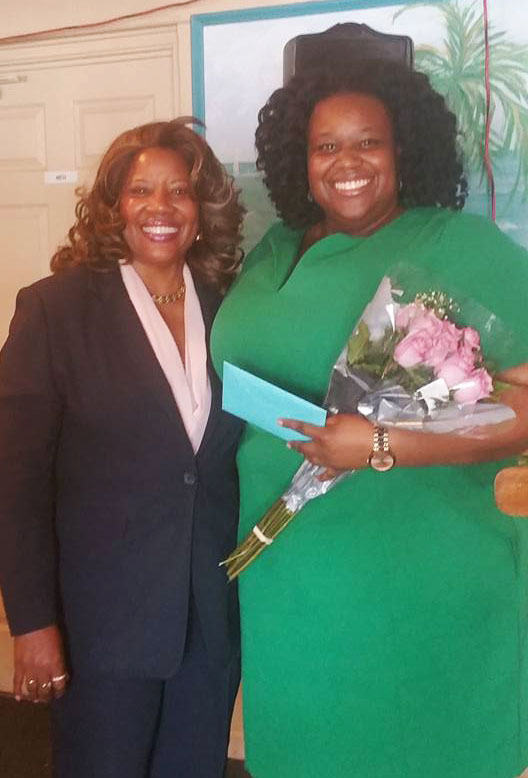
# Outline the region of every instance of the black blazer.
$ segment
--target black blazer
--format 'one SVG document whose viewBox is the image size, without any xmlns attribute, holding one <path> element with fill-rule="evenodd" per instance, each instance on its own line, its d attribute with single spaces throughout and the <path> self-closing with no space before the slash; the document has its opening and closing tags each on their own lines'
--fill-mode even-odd
<svg viewBox="0 0 528 778">
<path fill-rule="evenodd" d="M 225 664 L 239 652 L 237 589 L 226 582 L 226 573 L 217 565 L 235 546 L 238 494 L 234 455 L 242 425 L 221 410 L 221 387 L 209 364 L 213 406 L 201 446 L 195 457 L 167 382 L 124 287 L 119 271 L 97 272 L 81 266 L 39 281 L 20 292 L 8 339 L 0 355 L 0 582 L 12 634 L 22 634 L 56 622 L 63 624 L 74 671 L 165 678 L 177 669 L 183 653 L 190 596 L 194 596 L 211 660 Z M 196 283 L 208 335 L 219 301 L 218 293 Z"/>
</svg>

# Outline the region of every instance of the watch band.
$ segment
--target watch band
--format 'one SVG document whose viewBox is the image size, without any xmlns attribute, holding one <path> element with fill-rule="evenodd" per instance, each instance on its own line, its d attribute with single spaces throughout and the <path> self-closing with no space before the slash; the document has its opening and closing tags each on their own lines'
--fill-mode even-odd
<svg viewBox="0 0 528 778">
<path fill-rule="evenodd" d="M 389 441 L 389 434 L 387 428 L 380 426 L 375 426 L 373 432 L 373 449 L 367 461 L 371 468 L 379 472 L 386 472 L 393 468 L 396 462 L 395 457 L 390 448 Z"/>
</svg>

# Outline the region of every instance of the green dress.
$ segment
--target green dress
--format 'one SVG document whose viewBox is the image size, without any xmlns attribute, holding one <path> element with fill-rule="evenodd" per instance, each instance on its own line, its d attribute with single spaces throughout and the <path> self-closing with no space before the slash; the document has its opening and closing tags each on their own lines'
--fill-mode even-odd
<svg viewBox="0 0 528 778">
<path fill-rule="evenodd" d="M 385 474 L 363 469 L 305 507 L 273 545 L 240 577 L 243 632 L 243 683 L 247 767 L 255 778 L 512 778 L 528 765 L 527 657 L 528 571 L 528 520 L 511 520 L 494 507 L 493 478 L 501 464 L 395 469 Z M 212 354 L 219 371 L 224 359 L 313 401 L 322 402 L 334 361 L 385 271 L 400 260 L 443 274 L 446 292 L 452 283 L 503 319 L 514 332 L 525 333 L 528 319 L 528 263 L 526 253 L 483 218 L 435 209 L 414 209 L 365 239 L 335 233 L 312 246 L 293 268 L 302 235 L 277 223 L 248 257 L 242 273 L 219 312 L 212 335 Z M 285 489 L 302 459 L 279 439 L 247 425 L 238 456 L 241 485 L 241 538 Z M 527 350 L 520 346 L 511 361 L 528 361 Z"/>
</svg>

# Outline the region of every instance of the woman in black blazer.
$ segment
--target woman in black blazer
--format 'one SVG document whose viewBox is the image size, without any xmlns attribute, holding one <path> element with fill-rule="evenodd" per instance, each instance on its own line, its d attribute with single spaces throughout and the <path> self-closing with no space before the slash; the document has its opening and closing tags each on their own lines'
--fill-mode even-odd
<svg viewBox="0 0 528 778">
<path fill-rule="evenodd" d="M 221 411 L 220 386 L 207 358 L 208 333 L 218 304 L 236 271 L 242 210 L 232 183 L 206 143 L 181 120 L 149 124 L 121 134 L 105 153 L 92 189 L 81 196 L 67 246 L 60 248 L 51 260 L 54 274 L 21 291 L 7 341 L 0 355 L 0 581 L 10 628 L 15 638 L 15 695 L 38 701 L 52 701 L 56 777 L 61 778 L 220 778 L 224 770 L 230 717 L 239 677 L 239 636 L 236 592 L 218 566 L 235 544 L 238 492 L 234 456 L 240 430 L 238 422 Z"/>
</svg>

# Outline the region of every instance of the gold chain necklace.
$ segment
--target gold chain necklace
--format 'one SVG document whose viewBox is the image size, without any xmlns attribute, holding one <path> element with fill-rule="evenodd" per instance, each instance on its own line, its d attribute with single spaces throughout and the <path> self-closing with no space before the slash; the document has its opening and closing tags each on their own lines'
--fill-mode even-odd
<svg viewBox="0 0 528 778">
<path fill-rule="evenodd" d="M 166 294 L 159 294 L 151 293 L 151 298 L 155 304 L 160 305 L 175 303 L 176 302 L 184 297 L 186 289 L 184 281 L 177 291 L 172 293 Z"/>
</svg>

